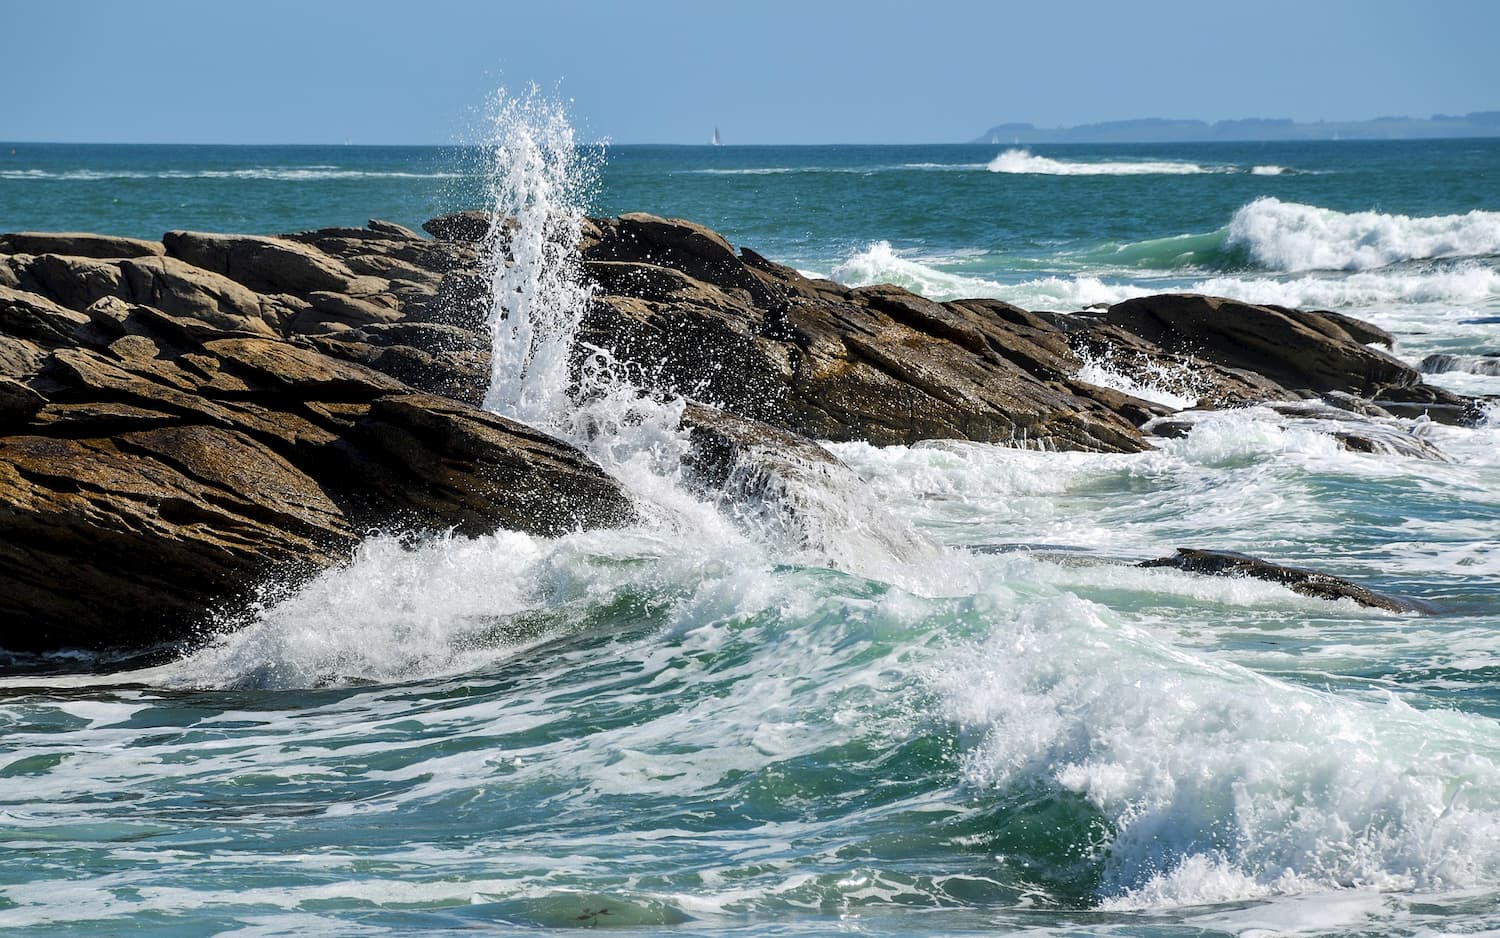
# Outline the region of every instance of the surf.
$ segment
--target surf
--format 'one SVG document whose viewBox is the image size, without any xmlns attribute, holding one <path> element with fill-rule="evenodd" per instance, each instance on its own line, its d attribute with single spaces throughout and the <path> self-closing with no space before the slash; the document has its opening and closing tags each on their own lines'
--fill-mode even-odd
<svg viewBox="0 0 1500 938">
<path fill-rule="evenodd" d="M 893 934 L 930 930 L 1245 930 L 1314 921 L 1348 931 L 1489 925 L 1500 880 L 1500 744 L 1492 688 L 1496 429 L 1411 425 L 1456 457 L 1447 464 L 1351 451 L 1262 407 L 1209 413 L 1141 454 L 1051 453 L 947 440 L 906 446 L 830 445 L 849 474 L 805 473 L 768 489 L 748 464 L 725 490 L 706 494 L 682 478 L 684 401 L 642 394 L 623 363 L 579 341 L 591 288 L 569 256 L 599 183 L 559 104 L 528 91 L 496 98 L 483 147 L 491 222 L 485 270 L 493 351 L 489 407 L 574 442 L 630 488 L 643 510 L 638 525 L 543 538 L 502 531 L 484 537 L 371 535 L 348 563 L 290 591 L 270 592 L 238 630 L 161 669 L 77 679 L 6 678 L 3 824 L 24 884 L 0 884 L 0 926 L 39 929 L 153 927 L 169 917 L 187 927 L 318 931 L 620 926 L 695 935 L 749 929 L 820 933 L 831 923 Z M 1253 259 L 1255 244 L 1291 246 L 1274 225 L 1223 262 L 1224 230 L 1134 243 L 1123 259 L 1054 244 L 1030 267 L 891 238 L 847 247 L 831 272 L 850 283 L 896 281 L 937 297 L 992 296 L 1063 313 L 1184 282 L 1210 291 L 1342 307 L 1493 302 L 1495 269 L 1473 256 L 1430 257 L 1412 228 L 1396 261 L 1364 270 L 1279 269 Z M 1374 585 L 1425 590 L 1452 614 L 1422 621 L 1299 596 L 1276 584 L 1134 567 L 1180 543 L 1210 543 L 1312 565 L 1329 562 Z M 1097 382 L 1178 407 L 1195 395 L 1190 371 L 1135 375 L 1105 356 L 1083 364 Z M 1336 253 L 1356 244 L 1363 218 L 1327 215 Z M 1289 218 L 1300 210 L 1279 202 L 1251 214 Z"/>
</svg>

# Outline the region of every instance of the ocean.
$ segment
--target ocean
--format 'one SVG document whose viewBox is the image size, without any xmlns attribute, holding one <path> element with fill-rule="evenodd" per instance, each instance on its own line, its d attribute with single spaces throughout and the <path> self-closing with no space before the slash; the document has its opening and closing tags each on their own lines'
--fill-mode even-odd
<svg viewBox="0 0 1500 938">
<path fill-rule="evenodd" d="M 1328 435 L 1258 407 L 1218 412 L 1145 454 L 1086 454 L 937 441 L 907 447 L 831 444 L 866 485 L 803 502 L 820 536 L 788 541 L 751 506 L 700 501 L 676 484 L 670 403 L 659 420 L 592 451 L 650 508 L 638 526 L 544 539 L 511 532 L 423 541 L 373 535 L 349 563 L 262 607 L 246 629 L 158 668 L 86 675 L 81 656 L 0 677 L 0 933 L 17 936 L 112 934 L 264 936 L 517 933 L 605 926 L 633 935 L 1442 935 L 1500 933 L 1500 409 L 1477 428 L 1408 421 L 1447 461 L 1345 451 Z M 1460 393 L 1500 395 L 1500 141 L 1059 146 L 569 147 L 565 209 L 601 214 L 641 211 L 696 220 L 773 260 L 852 284 L 892 282 L 940 299 L 980 295 L 1061 313 L 1157 292 L 1190 291 L 1349 313 L 1393 331 L 1399 356 Z M 170 228 L 271 233 L 386 219 L 406 224 L 506 196 L 491 160 L 513 151 L 479 148 L 125 146 L 0 144 L 0 230 L 78 230 L 156 238 Z M 1438 607 L 1432 616 L 1400 615 L 1301 596 L 1273 583 L 1131 567 L 1184 546 L 1233 550 L 1329 572 Z M 1127 378 L 1106 359 L 1086 363 L 1087 379 L 1182 407 L 1195 399 L 1191 372 Z"/>
</svg>

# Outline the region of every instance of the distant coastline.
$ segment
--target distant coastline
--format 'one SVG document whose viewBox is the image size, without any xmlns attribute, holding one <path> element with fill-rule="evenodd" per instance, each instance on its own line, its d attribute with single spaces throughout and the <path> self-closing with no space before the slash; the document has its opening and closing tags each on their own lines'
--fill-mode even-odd
<svg viewBox="0 0 1500 938">
<path fill-rule="evenodd" d="M 1005 123 L 994 126 L 971 142 L 998 144 L 1064 143 L 1158 143 L 1236 141 L 1391 140 L 1444 139 L 1474 137 L 1500 137 L 1500 110 L 1454 115 L 1437 114 L 1429 118 L 1383 117 L 1361 121 L 1323 121 L 1302 123 L 1287 119 L 1253 118 L 1212 122 L 1156 118 L 1104 122 L 1071 127 L 1041 128 L 1028 123 Z"/>
</svg>

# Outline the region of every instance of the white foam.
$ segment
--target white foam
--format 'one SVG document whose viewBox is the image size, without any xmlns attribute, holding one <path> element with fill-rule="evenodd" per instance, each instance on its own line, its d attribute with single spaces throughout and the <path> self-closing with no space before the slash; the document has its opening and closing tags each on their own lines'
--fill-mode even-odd
<svg viewBox="0 0 1500 938">
<path fill-rule="evenodd" d="M 925 162 L 887 165 L 853 166 L 821 166 L 817 165 L 795 166 L 717 168 L 701 168 L 683 171 L 691 175 L 738 176 L 759 176 L 797 174 L 825 174 L 868 175 L 876 173 L 911 171 L 952 172 L 978 171 L 986 168 L 986 164 L 950 164 Z"/>
<path fill-rule="evenodd" d="M 1477 262 L 1454 262 L 1417 269 L 1394 268 L 1335 274 L 1310 272 L 1294 277 L 1273 275 L 1227 275 L 1165 283 L 1114 281 L 1095 275 L 1053 275 L 1010 283 L 941 269 L 942 259 L 920 259 L 901 254 L 888 241 L 879 241 L 853 253 L 832 268 L 831 278 L 855 286 L 888 282 L 939 301 L 963 298 L 996 298 L 1025 308 L 1068 311 L 1117 303 L 1130 298 L 1175 291 L 1231 297 L 1245 302 L 1293 307 L 1358 310 L 1388 316 L 1389 307 L 1444 306 L 1433 313 L 1443 320 L 1454 319 L 1451 308 L 1484 309 L 1500 300 L 1500 270 Z"/>
<path fill-rule="evenodd" d="M 948 714 L 971 736 L 964 774 L 978 790 L 1035 786 L 1085 800 L 1114 832 L 1102 850 L 1101 898 L 1112 908 L 1160 908 L 1347 887 L 1447 889 L 1494 882 L 1500 875 L 1500 729 L 1491 721 L 1450 712 L 1414 710 L 1393 697 L 1374 702 L 1305 689 L 1170 647 L 1096 604 L 1066 597 L 1005 617 L 992 636 L 935 677 Z"/>
<path fill-rule="evenodd" d="M 1182 175 L 1229 171 L 1206 167 L 1199 164 L 1179 161 L 1062 161 L 1035 155 L 1025 149 L 1009 149 L 994 158 L 987 166 L 989 172 L 1011 174 L 1065 175 Z"/>
<path fill-rule="evenodd" d="M 1462 215 L 1416 217 L 1367 211 L 1348 213 L 1263 196 L 1237 210 L 1229 226 L 1226 246 L 1243 246 L 1258 265 L 1275 271 L 1364 270 L 1409 260 L 1451 257 L 1470 257 L 1500 254 L 1500 213 L 1475 210 Z"/>
<path fill-rule="evenodd" d="M 1290 279 L 1236 276 L 1215 277 L 1197 281 L 1190 286 L 1192 292 L 1231 297 L 1253 303 L 1305 308 L 1359 308 L 1417 304 L 1480 305 L 1500 297 L 1500 270 L 1476 264 L 1467 263 L 1426 270 L 1371 270 L 1332 276 L 1309 275 Z"/>
<path fill-rule="evenodd" d="M 544 545 L 524 535 L 504 532 L 485 538 L 442 537 L 410 548 L 390 537 L 367 538 L 349 564 L 325 572 L 293 594 L 263 610 L 254 623 L 227 634 L 158 677 L 165 684 L 208 687 L 245 686 L 308 687 L 354 679 L 384 681 L 428 677 L 462 670 L 484 660 L 504 657 L 536 636 L 491 634 L 506 617 L 534 605 Z"/>
<path fill-rule="evenodd" d="M 1250 171 L 1252 175 L 1266 175 L 1270 176 L 1291 174 L 1294 171 L 1280 165 L 1270 164 L 1265 165 L 1254 165 Z"/>
</svg>

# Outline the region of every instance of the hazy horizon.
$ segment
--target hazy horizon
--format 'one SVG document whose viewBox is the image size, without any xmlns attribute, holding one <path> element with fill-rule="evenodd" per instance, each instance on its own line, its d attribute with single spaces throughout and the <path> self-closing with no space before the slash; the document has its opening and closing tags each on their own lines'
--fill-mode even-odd
<svg viewBox="0 0 1500 938">
<path fill-rule="evenodd" d="M 353 140 L 337 141 L 270 141 L 184 140 L 90 140 L 0 139 L 0 147 L 20 145 L 135 146 L 174 146 L 313 147 L 344 146 L 435 148 L 459 148 L 482 145 L 478 142 L 464 141 L 363 142 Z M 1038 131 L 1067 131 L 1107 124 L 1156 122 L 1199 122 L 1209 125 L 1228 123 L 1288 120 L 1276 115 L 1263 115 L 1211 118 L 1186 118 L 1167 115 L 1139 115 L 1077 125 L 1051 125 L 1029 123 Z M 739 143 L 727 140 L 724 145 L 775 147 L 804 146 L 897 146 L 992 145 L 971 135 L 968 139 L 946 140 L 917 140 L 894 142 L 849 141 L 769 142 Z M 1397 121 L 1427 122 L 1442 119 L 1463 119 L 1471 114 L 1500 113 L 1500 103 L 1494 107 L 1461 113 L 1443 112 L 1420 116 L 1388 114 L 1365 118 L 1328 118 L 1313 122 L 1295 122 L 1303 127 L 1321 124 L 1337 125 Z M 582 145 L 660 147 L 709 145 L 708 141 L 617 141 L 605 139 L 579 140 Z M 1012 122 L 1000 122 L 981 127 L 982 132 Z M 1069 141 L 1069 145 L 1092 145 L 1094 141 Z M 1150 144 L 1161 141 L 1143 140 L 1115 142 Z M 1244 142 L 1254 142 L 1263 138 L 1239 138 Z M 1461 136 L 1445 139 L 1468 139 Z M 1219 142 L 1215 141 L 1181 141 L 1186 142 Z M 1101 146 L 1112 141 L 1100 141 Z M 1485 139 L 1477 135 L 1472 139 Z"/>
</svg>

